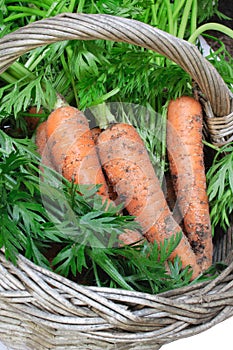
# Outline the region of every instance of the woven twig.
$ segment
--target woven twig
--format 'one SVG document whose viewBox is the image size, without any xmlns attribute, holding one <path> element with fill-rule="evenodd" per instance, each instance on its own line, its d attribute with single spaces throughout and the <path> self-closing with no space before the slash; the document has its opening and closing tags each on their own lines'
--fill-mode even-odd
<svg viewBox="0 0 233 350">
<path fill-rule="evenodd" d="M 0 282 L 0 303 L 1 307 L 0 326 L 0 338 L 15 348 L 20 349 L 22 345 L 27 346 L 31 349 L 110 349 L 158 349 L 161 345 L 182 337 L 198 333 L 212 326 L 233 315 L 233 303 L 232 282 L 227 279 L 233 272 L 233 263 L 218 277 L 210 283 L 201 283 L 157 295 L 108 288 L 90 287 L 83 287 L 52 272 L 37 266 L 21 256 L 17 267 L 10 262 L 6 260 L 2 252 L 0 258 L 1 265 L 4 270 L 5 279 L 10 281 L 8 287 L 4 281 L 4 287 Z"/>
<path fill-rule="evenodd" d="M 196 284 L 157 295 L 115 289 L 94 287 L 84 287 L 40 267 L 20 256 L 17 266 L 6 260 L 3 252 L 0 253 L 0 339 L 13 349 L 56 350 L 96 349 L 141 350 L 158 350 L 163 344 L 201 332 L 233 315 L 233 284 L 232 229 L 226 234 L 222 234 L 215 242 L 214 261 L 226 261 L 230 264 L 214 281 Z M 195 46 L 141 22 L 122 18 L 104 15 L 64 14 L 35 22 L 0 39 L 0 73 L 8 67 L 21 55 L 37 47 L 63 40 L 85 40 L 100 39 L 126 42 L 153 50 L 171 59 L 189 73 L 200 89 L 206 116 L 205 122 L 206 126 L 205 131 L 215 144 L 223 144 L 233 138 L 232 95 L 223 80 L 211 64 L 203 57 Z"/>
</svg>

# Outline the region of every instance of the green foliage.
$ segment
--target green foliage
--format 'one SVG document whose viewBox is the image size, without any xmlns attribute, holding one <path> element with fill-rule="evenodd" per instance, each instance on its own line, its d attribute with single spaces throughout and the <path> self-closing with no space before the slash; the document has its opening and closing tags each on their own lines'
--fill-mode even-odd
<svg viewBox="0 0 233 350">
<path fill-rule="evenodd" d="M 219 1 L 199 0 L 198 1 L 198 10 L 197 15 L 198 19 L 198 23 L 203 23 L 203 22 L 208 20 L 216 14 L 221 15 L 221 14 L 218 10 Z"/>
<path fill-rule="evenodd" d="M 146 243 L 139 244 L 135 247 L 131 246 L 115 247 L 110 248 L 98 247 L 95 245 L 87 245 L 71 242 L 62 249 L 53 261 L 53 264 L 57 265 L 56 271 L 67 276 L 70 272 L 75 276 L 79 273 L 77 280 L 81 279 L 91 281 L 92 285 L 127 289 L 128 290 L 136 290 L 151 293 L 156 293 L 189 284 L 192 272 L 188 267 L 182 271 L 180 259 L 177 257 L 173 263 L 169 262 L 169 269 L 167 270 L 166 262 L 172 251 L 176 248 L 180 241 L 181 235 L 179 234 L 175 237 L 173 237 L 169 240 L 165 240 L 163 244 L 154 243 L 153 245 Z"/>
<path fill-rule="evenodd" d="M 76 41 L 58 43 L 34 50 L 20 58 L 18 67 L 14 71 L 14 65 L 2 74 L 2 79 L 13 84 L 14 88 L 3 85 L 1 111 L 8 114 L 14 109 L 15 116 L 19 113 L 20 107 L 25 111 L 30 104 L 43 106 L 50 111 L 54 105 L 54 93 L 48 93 L 55 91 L 63 95 L 68 103 L 78 106 L 81 110 L 106 100 L 106 95 L 117 88 L 118 92 L 109 95 L 113 97 L 108 101 L 125 101 L 144 105 L 149 103 L 157 112 L 162 113 L 163 106 L 166 101 L 182 94 L 191 94 L 190 78 L 181 68 L 155 53 L 145 49 L 122 43 L 103 42 L 99 40 L 94 42 Z M 177 36 L 186 38 L 196 30 L 197 24 L 202 22 L 217 11 L 217 2 L 206 0 L 197 3 L 196 0 L 180 1 L 144 1 L 138 0 L 100 1 L 94 2 L 90 0 L 80 1 L 75 0 L 68 3 L 63 0 L 54 2 L 50 0 L 40 3 L 36 0 L 30 1 L 1 1 L 2 15 L 0 24 L 4 33 L 14 30 L 36 20 L 66 12 L 103 13 L 134 19 L 150 24 Z M 18 107 L 12 105 L 17 92 L 20 97 Z M 27 75 L 27 81 L 24 80 Z"/>
<path fill-rule="evenodd" d="M 226 50 L 225 46 L 222 41 L 210 36 L 207 35 L 207 39 L 209 36 L 211 39 L 216 41 L 220 46 L 218 50 L 212 51 L 211 49 L 210 55 L 209 53 L 208 59 L 211 63 L 216 69 L 219 73 L 230 90 L 233 92 L 233 58 L 230 53 Z"/>
<path fill-rule="evenodd" d="M 42 77 L 40 76 L 33 80 L 24 82 L 22 80 L 21 82 L 7 85 L 0 89 L 0 96 L 4 94 L 5 91 L 9 92 L 3 96 L 0 111 L 3 115 L 13 115 L 17 117 L 31 105 L 33 97 L 33 104 L 39 108 L 43 106 L 48 108 L 48 105 L 53 106 L 56 101 L 56 95 L 55 91 L 49 82 L 43 78 L 43 84 L 42 81 Z"/>
<path fill-rule="evenodd" d="M 210 212 L 213 231 L 218 224 L 225 230 L 230 226 L 229 218 L 231 217 L 233 210 L 233 144 L 231 143 L 228 145 L 224 146 L 217 150 L 211 167 L 207 173 L 207 179 L 208 193 L 210 204 L 211 211 Z"/>
<path fill-rule="evenodd" d="M 0 246 L 5 248 L 6 256 L 16 263 L 17 253 L 25 250 L 27 243 L 27 238 L 32 231 L 37 233 L 44 216 L 39 213 L 42 209 L 40 204 L 35 200 L 38 177 L 35 169 L 36 159 L 31 163 L 31 158 L 34 153 L 34 146 L 28 142 L 28 147 L 23 143 L 12 140 L 0 131 L 0 192 L 0 211 L 1 223 Z"/>
</svg>

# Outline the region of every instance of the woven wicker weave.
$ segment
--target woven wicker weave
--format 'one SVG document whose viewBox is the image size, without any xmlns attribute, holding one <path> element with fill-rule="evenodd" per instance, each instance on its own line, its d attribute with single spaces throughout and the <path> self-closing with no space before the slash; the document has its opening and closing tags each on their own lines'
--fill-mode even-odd
<svg viewBox="0 0 233 350">
<path fill-rule="evenodd" d="M 197 284 L 157 295 L 153 295 L 116 289 L 93 287 L 85 287 L 37 266 L 20 255 L 17 267 L 5 259 L 4 253 L 0 251 L 0 339 L 14 349 L 44 350 L 49 349 L 73 350 L 80 349 L 122 349 L 159 349 L 163 344 L 199 333 L 228 318 L 233 316 L 233 269 L 232 242 L 233 230 L 229 229 L 227 233 L 220 233 L 215 242 L 214 261 L 227 261 L 228 266 L 214 281 Z M 2 72 L 20 56 L 34 48 L 58 41 L 82 39 L 86 40 L 101 39 L 127 42 L 153 50 L 171 59 L 187 71 L 202 91 L 202 100 L 205 113 L 206 132 L 214 144 L 223 144 L 233 139 L 233 105 L 231 93 L 222 79 L 209 62 L 204 59 L 195 46 L 152 27 L 136 21 L 107 15 L 63 14 L 58 16 L 38 21 L 7 35 L 0 40 L 0 72 Z"/>
</svg>

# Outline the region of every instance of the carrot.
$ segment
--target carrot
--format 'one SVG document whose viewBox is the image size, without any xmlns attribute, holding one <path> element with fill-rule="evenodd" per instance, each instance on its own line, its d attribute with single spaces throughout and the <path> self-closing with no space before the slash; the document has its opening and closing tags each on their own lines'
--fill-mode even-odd
<svg viewBox="0 0 233 350">
<path fill-rule="evenodd" d="M 107 177 L 105 177 L 108 188 L 108 194 L 110 199 L 114 202 L 116 200 L 117 196 L 116 192 L 115 192 L 113 187 L 110 182 L 109 182 Z M 102 131 L 99 127 L 95 127 L 91 129 L 92 136 L 95 143 L 96 145 L 99 136 Z M 136 232 L 135 237 L 136 238 L 138 238 Z M 132 237 L 132 234 L 131 235 Z"/>
<path fill-rule="evenodd" d="M 139 244 L 143 242 L 144 238 L 140 232 L 127 229 L 124 232 L 119 235 L 119 241 L 123 243 L 123 245 L 135 245 Z M 121 243 L 118 245 L 121 246 Z"/>
<path fill-rule="evenodd" d="M 100 159 L 103 167 L 109 180 L 113 185 L 118 195 L 118 200 L 124 203 L 125 207 L 130 215 L 136 216 L 136 219 L 142 227 L 143 233 L 149 242 L 161 242 L 175 234 L 182 231 L 180 227 L 174 219 L 165 199 L 163 192 L 142 140 L 134 127 L 123 123 L 111 125 L 99 135 L 97 142 Z M 178 255 L 182 262 L 182 267 L 191 266 L 193 270 L 193 278 L 197 277 L 200 273 L 200 269 L 196 261 L 196 257 L 186 237 L 183 233 L 179 244 L 172 254 L 171 259 Z"/>
<path fill-rule="evenodd" d="M 96 127 L 90 130 L 87 119 L 80 111 L 73 107 L 65 106 L 66 107 L 61 107 L 51 113 L 41 129 L 46 130 L 47 145 L 50 151 L 50 155 L 58 171 L 61 167 L 63 174 L 68 180 L 83 184 L 103 184 L 98 193 L 110 203 L 114 205 L 112 198 L 113 195 L 109 189 L 104 177 L 96 149 L 96 142 L 101 132 L 100 128 Z M 135 243 L 142 239 L 142 236 L 139 232 L 127 230 L 119 236 L 119 240 L 126 245 Z M 42 140 L 43 148 L 44 146 L 44 140 Z M 45 137 L 42 134 L 42 139 Z"/>
<path fill-rule="evenodd" d="M 47 142 L 47 132 L 46 127 L 47 129 L 47 125 L 46 121 L 45 121 L 40 124 L 39 125 L 36 130 L 35 138 L 35 142 L 37 147 L 37 150 L 40 155 L 42 155 Z"/>
<path fill-rule="evenodd" d="M 85 131 L 89 128 L 89 124 L 87 119 L 83 113 L 76 108 L 71 106 L 63 106 L 54 110 L 49 116 L 47 122 L 47 137 L 49 138 L 58 127 L 60 127 L 66 123 L 68 119 L 73 118 L 77 123 L 76 127 L 77 126 L 80 130 L 81 131 Z"/>
<path fill-rule="evenodd" d="M 102 169 L 99 160 L 94 140 L 88 121 L 82 112 L 75 108 L 70 106 L 64 106 L 53 111 L 49 116 L 47 120 L 47 131 L 48 145 L 50 152 L 52 161 L 55 166 L 55 169 L 63 175 L 67 180 L 72 181 L 77 184 L 86 185 L 101 185 L 98 192 L 104 199 L 108 199 L 108 189 Z"/>
<path fill-rule="evenodd" d="M 212 265 L 212 258 L 213 250 L 208 200 L 206 190 L 206 183 L 205 170 L 203 158 L 202 129 L 202 109 L 200 103 L 191 97 L 184 96 L 170 102 L 168 108 L 167 146 L 168 150 L 168 157 L 170 166 L 170 170 L 173 181 L 179 207 L 183 217 L 185 231 L 191 246 L 197 257 L 197 261 L 203 271 Z"/>
<path fill-rule="evenodd" d="M 38 111 L 36 106 L 31 106 L 28 111 L 29 115 L 25 116 L 24 117 L 25 122 L 26 120 L 27 127 L 29 134 L 34 132 L 38 125 L 39 125 L 40 119 L 39 115 L 43 113 L 43 109 L 41 107 Z"/>
<path fill-rule="evenodd" d="M 36 129 L 35 138 L 35 143 L 37 147 L 37 150 L 41 157 L 41 163 L 53 169 L 54 167 L 50 158 L 50 154 L 48 149 L 47 148 L 47 121 L 43 121 L 45 122 L 40 123 Z"/>
</svg>

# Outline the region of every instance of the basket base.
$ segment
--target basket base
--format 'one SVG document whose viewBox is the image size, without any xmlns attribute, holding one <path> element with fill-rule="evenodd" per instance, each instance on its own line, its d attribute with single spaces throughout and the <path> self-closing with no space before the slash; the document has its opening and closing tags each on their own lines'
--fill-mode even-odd
<svg viewBox="0 0 233 350">
<path fill-rule="evenodd" d="M 83 343 L 78 342 L 77 345 L 55 345 L 51 347 L 50 345 L 47 346 L 36 343 L 29 341 L 32 344 L 28 345 L 20 342 L 14 342 L 14 346 L 12 348 L 12 342 L 11 340 L 9 344 L 9 338 L 7 339 L 3 339 L 3 343 L 1 343 L 11 350 L 104 350 L 102 349 L 109 350 L 158 350 L 160 349 L 162 345 L 156 344 L 152 345 L 152 344 L 145 345 L 139 343 L 135 344 L 121 344 L 123 345 L 117 344 L 109 344 L 109 346 L 105 343 L 101 345 L 102 344 L 91 344 L 88 342 Z"/>
</svg>

